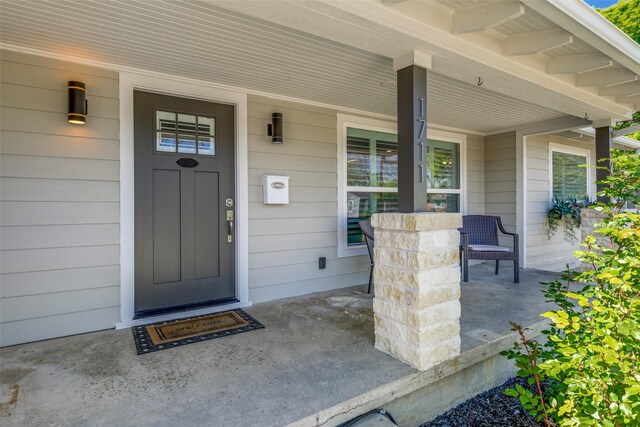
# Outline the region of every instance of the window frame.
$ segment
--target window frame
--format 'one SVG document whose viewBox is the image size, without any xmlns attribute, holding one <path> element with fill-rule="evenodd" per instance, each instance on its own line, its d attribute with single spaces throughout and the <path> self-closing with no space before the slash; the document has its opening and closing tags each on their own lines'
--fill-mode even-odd
<svg viewBox="0 0 640 427">
<path fill-rule="evenodd" d="M 555 143 L 549 141 L 548 175 L 549 192 L 548 194 L 549 204 L 552 205 L 554 196 L 553 193 L 553 152 L 587 157 L 585 164 L 592 165 L 591 158 L 592 154 L 591 149 Z M 594 198 L 593 192 L 592 173 L 591 168 L 586 168 L 586 193 L 590 198 Z"/>
<path fill-rule="evenodd" d="M 337 158 L 338 172 L 337 176 L 338 192 L 338 213 L 337 218 L 338 258 L 345 257 L 367 255 L 367 245 L 347 246 L 347 204 L 346 197 L 347 191 L 378 192 L 397 192 L 397 187 L 347 187 L 347 128 L 351 128 L 397 134 L 397 125 L 395 121 L 370 118 L 338 113 L 337 118 Z M 460 213 L 465 214 L 467 210 L 467 196 L 466 192 L 467 184 L 467 135 L 435 129 L 427 127 L 427 138 L 446 142 L 459 143 L 460 155 L 460 189 L 427 189 L 427 194 L 460 194 Z"/>
</svg>

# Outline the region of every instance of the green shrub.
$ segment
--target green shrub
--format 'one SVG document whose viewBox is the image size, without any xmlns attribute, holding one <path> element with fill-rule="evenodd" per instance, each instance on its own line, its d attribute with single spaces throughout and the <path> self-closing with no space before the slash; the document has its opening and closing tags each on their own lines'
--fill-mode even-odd
<svg viewBox="0 0 640 427">
<path fill-rule="evenodd" d="M 545 296 L 557 305 L 559 309 L 542 314 L 552 322 L 550 328 L 542 333 L 547 337 L 544 344 L 527 338 L 525 330 L 518 325 L 512 324 L 514 330 L 520 333 L 520 343 L 502 354 L 515 361 L 519 376 L 526 377 L 530 384 L 536 384 L 537 394 L 524 389 L 512 389 L 505 391 L 509 395 L 519 397 L 525 409 L 548 426 L 640 426 L 640 213 L 623 211 L 622 206 L 628 201 L 638 206 L 638 195 L 640 188 L 640 156 L 617 151 L 612 158 L 613 174 L 604 181 L 605 189 L 598 194 L 607 197 L 613 202 L 595 207 L 607 215 L 594 231 L 602 237 L 589 236 L 583 244 L 584 250 L 576 251 L 576 257 L 593 268 L 582 273 L 567 271 L 561 281 L 546 283 Z"/>
</svg>

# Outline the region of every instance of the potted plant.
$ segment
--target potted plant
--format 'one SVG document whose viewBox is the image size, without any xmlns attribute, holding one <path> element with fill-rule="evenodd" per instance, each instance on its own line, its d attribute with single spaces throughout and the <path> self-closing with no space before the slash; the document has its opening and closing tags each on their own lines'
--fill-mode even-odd
<svg viewBox="0 0 640 427">
<path fill-rule="evenodd" d="M 546 233 L 549 240 L 553 237 L 562 223 L 565 240 L 573 244 L 578 243 L 578 238 L 575 231 L 579 230 L 581 222 L 581 210 L 596 204 L 590 200 L 587 195 L 579 200 L 577 197 L 558 198 L 554 198 L 551 206 L 547 213 Z"/>
</svg>

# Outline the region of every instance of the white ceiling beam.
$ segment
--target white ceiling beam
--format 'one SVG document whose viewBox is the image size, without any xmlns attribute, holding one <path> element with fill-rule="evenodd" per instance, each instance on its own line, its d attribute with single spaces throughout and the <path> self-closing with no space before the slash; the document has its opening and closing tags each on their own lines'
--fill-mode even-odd
<svg viewBox="0 0 640 427">
<path fill-rule="evenodd" d="M 522 135 L 532 135 L 553 132 L 558 132 L 576 129 L 582 127 L 591 125 L 591 121 L 587 119 L 573 116 L 562 117 L 528 124 L 521 127 Z"/>
<path fill-rule="evenodd" d="M 623 97 L 618 97 L 617 100 L 618 103 L 633 105 L 636 110 L 640 109 L 640 94 L 636 94 L 636 95 L 627 96 Z"/>
<path fill-rule="evenodd" d="M 511 55 L 511 56 L 532 54 L 559 47 L 569 44 L 573 42 L 573 36 L 569 33 L 561 29 L 555 29 L 553 30 L 516 34 L 505 38 L 503 42 L 503 51 L 505 55 Z"/>
<path fill-rule="evenodd" d="M 393 63 L 393 71 L 396 72 L 401 69 L 411 66 L 415 65 L 427 69 L 432 69 L 432 55 L 417 50 L 413 50 L 394 58 Z"/>
<path fill-rule="evenodd" d="M 477 6 L 461 9 L 454 12 L 451 21 L 451 32 L 455 34 L 474 32 L 480 31 L 491 28 L 514 19 L 524 14 L 525 10 L 524 6 L 518 1 L 509 2 L 501 1 L 499 2 L 490 2 Z"/>
<path fill-rule="evenodd" d="M 585 55 L 573 55 L 552 57 L 547 64 L 547 72 L 551 74 L 573 74 L 600 69 L 612 66 L 613 60 L 601 54 L 587 54 Z"/>
<path fill-rule="evenodd" d="M 598 87 L 616 85 L 623 83 L 633 82 L 638 80 L 638 76 L 632 72 L 625 69 L 607 69 L 603 70 L 599 70 L 582 73 L 577 75 L 576 80 L 576 86 L 583 87 L 587 86 Z"/>
<path fill-rule="evenodd" d="M 599 88 L 599 96 L 609 96 L 626 97 L 640 94 L 640 82 L 636 81 L 632 81 L 634 82 L 624 83 L 617 85 Z"/>
<path fill-rule="evenodd" d="M 627 135 L 631 133 L 638 132 L 640 132 L 640 125 L 634 125 L 636 126 L 632 126 L 625 128 L 620 129 L 613 132 L 614 137 Z"/>
<path fill-rule="evenodd" d="M 561 27 L 565 29 L 590 46 L 599 51 L 604 53 L 616 62 L 640 75 L 640 51 L 637 43 L 599 13 L 592 7 L 583 1 L 553 0 L 520 0 L 527 8 L 539 13 Z"/>
<path fill-rule="evenodd" d="M 554 135 L 574 139 L 582 139 L 585 137 L 582 133 L 574 131 L 564 131 L 562 132 L 554 133 Z"/>
<path fill-rule="evenodd" d="M 433 55 L 433 71 L 461 81 L 476 83 L 481 75 L 484 88 L 566 114 L 582 117 L 587 113 L 591 117 L 604 117 L 613 115 L 621 118 L 630 116 L 628 107 L 584 90 L 521 62 L 518 57 L 508 57 L 503 55 L 496 39 L 487 35 L 492 41 L 491 49 L 472 40 L 450 34 L 450 16 L 442 16 L 431 2 L 409 1 L 401 5 L 407 10 L 387 6 L 376 0 L 345 1 L 341 0 L 318 0 L 303 2 L 295 0 L 272 2 L 249 0 L 238 0 L 231 2 L 221 2 L 213 0 L 201 0 L 220 7 L 308 33 L 393 59 L 411 49 L 418 49 Z M 308 18 L 301 21 L 299 13 Z M 616 63 L 622 62 L 613 58 Z"/>
</svg>

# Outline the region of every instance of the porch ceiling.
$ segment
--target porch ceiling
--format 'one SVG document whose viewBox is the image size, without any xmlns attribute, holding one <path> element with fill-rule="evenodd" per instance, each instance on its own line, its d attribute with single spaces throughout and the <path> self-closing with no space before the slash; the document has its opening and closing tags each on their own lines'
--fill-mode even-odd
<svg viewBox="0 0 640 427">
<path fill-rule="evenodd" d="M 3 1 L 0 6 L 0 36 L 4 47 L 20 46 L 113 65 L 123 69 L 130 67 L 240 87 L 253 92 L 272 93 L 352 109 L 395 116 L 396 92 L 388 83 L 395 81 L 391 58 L 223 8 L 209 2 L 156 0 L 152 1 L 115 0 L 108 2 L 100 1 L 70 0 L 66 1 Z M 566 116 L 562 113 L 489 90 L 474 83 L 465 82 L 430 71 L 428 81 L 429 123 L 436 125 L 458 128 L 485 133 Z"/>
</svg>

